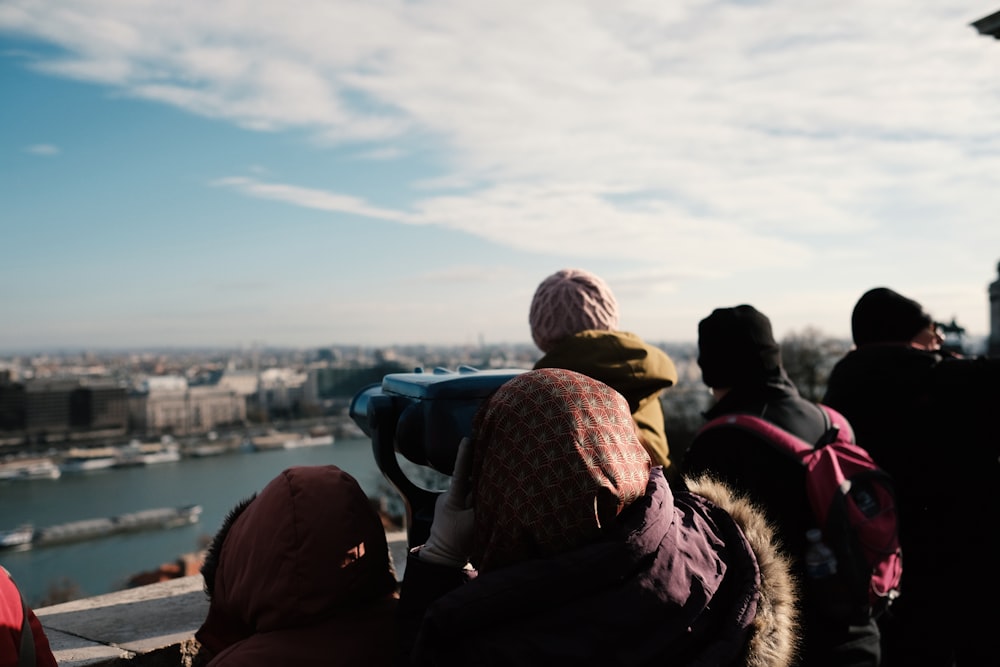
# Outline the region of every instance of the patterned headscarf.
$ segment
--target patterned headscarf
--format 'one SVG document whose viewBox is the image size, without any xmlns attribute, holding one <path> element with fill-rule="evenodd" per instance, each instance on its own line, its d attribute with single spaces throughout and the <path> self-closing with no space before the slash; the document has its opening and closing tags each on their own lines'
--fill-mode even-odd
<svg viewBox="0 0 1000 667">
<path fill-rule="evenodd" d="M 475 512 L 475 536 L 472 561 L 481 572 L 532 558 L 561 553 L 599 538 L 603 528 L 613 521 L 622 509 L 645 494 L 652 462 L 638 439 L 627 401 L 609 386 L 578 373 L 561 369 L 542 369 L 523 373 L 501 386 L 476 413 L 472 435 L 474 451 L 472 480 Z"/>
</svg>

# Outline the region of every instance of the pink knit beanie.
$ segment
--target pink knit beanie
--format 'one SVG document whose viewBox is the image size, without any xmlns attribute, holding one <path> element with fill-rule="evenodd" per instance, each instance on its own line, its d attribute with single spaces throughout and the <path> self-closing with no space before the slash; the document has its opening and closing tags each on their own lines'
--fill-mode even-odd
<svg viewBox="0 0 1000 667">
<path fill-rule="evenodd" d="M 537 288 L 530 307 L 529 320 L 533 339 L 540 350 L 547 353 L 562 339 L 585 330 L 616 330 L 618 326 L 618 305 L 608 285 L 599 277 L 586 271 L 578 269 L 563 269 L 546 278 Z"/>
</svg>

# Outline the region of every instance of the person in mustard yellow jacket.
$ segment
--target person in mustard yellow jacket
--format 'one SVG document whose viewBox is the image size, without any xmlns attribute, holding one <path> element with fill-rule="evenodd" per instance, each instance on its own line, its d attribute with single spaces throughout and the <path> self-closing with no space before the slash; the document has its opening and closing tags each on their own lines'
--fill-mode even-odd
<svg viewBox="0 0 1000 667">
<path fill-rule="evenodd" d="M 618 304 L 610 288 L 600 277 L 581 269 L 563 269 L 547 277 L 537 288 L 530 307 L 529 322 L 534 342 L 544 354 L 534 365 L 534 369 L 559 368 L 575 371 L 607 384 L 624 396 L 629 405 L 642 441 L 654 464 L 663 466 L 667 479 L 674 483 L 676 467 L 672 464 L 660 396 L 662 391 L 676 384 L 678 377 L 674 362 L 664 351 L 645 342 L 634 333 L 619 330 Z"/>
</svg>

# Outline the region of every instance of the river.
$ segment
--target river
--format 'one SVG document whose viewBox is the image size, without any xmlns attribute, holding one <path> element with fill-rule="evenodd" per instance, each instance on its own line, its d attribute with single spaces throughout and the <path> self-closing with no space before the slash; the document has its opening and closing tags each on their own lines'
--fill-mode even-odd
<svg viewBox="0 0 1000 667">
<path fill-rule="evenodd" d="M 234 504 L 260 490 L 281 471 L 291 466 L 335 464 L 354 476 L 369 495 L 376 496 L 381 490 L 381 474 L 373 459 L 370 439 L 343 439 L 331 445 L 255 452 L 237 452 L 202 458 L 183 458 L 176 462 L 62 475 L 60 479 L 0 482 L 0 529 L 10 529 L 27 522 L 42 527 L 77 520 L 116 515 L 145 509 L 200 504 L 203 509 L 199 522 L 184 527 L 115 535 L 77 543 L 39 547 L 23 551 L 0 551 L 0 563 L 10 571 L 28 601 L 36 607 L 52 587 L 70 582 L 78 588 L 77 598 L 120 590 L 131 575 L 155 569 L 185 553 L 197 551 L 201 540 L 212 537 Z"/>
</svg>

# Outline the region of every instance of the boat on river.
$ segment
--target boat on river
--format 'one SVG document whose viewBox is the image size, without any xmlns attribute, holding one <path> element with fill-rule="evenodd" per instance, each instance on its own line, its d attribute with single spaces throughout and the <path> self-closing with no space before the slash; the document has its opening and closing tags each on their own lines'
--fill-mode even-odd
<svg viewBox="0 0 1000 667">
<path fill-rule="evenodd" d="M 278 449 L 295 449 L 304 447 L 323 446 L 334 444 L 334 437 L 327 429 L 312 429 L 306 434 L 294 432 L 281 432 L 272 430 L 265 434 L 250 438 L 250 449 L 257 451 L 264 451 Z"/>
<path fill-rule="evenodd" d="M 118 452 L 114 447 L 88 448 L 72 448 L 63 455 L 59 464 L 60 470 L 64 473 L 73 473 L 86 472 L 110 468 L 115 465 Z"/>
<path fill-rule="evenodd" d="M 157 508 L 122 514 L 117 516 L 86 519 L 36 529 L 27 524 L 12 530 L 0 531 L 0 549 L 23 548 L 73 542 L 103 537 L 123 533 L 143 530 L 172 528 L 197 523 L 202 512 L 201 505 L 187 505 L 179 507 Z"/>
<path fill-rule="evenodd" d="M 7 463 L 0 465 L 0 481 L 12 481 L 46 479 L 59 479 L 61 471 L 54 461 L 48 458 L 41 458 Z"/>
<path fill-rule="evenodd" d="M 34 527 L 30 524 L 24 524 L 13 529 L 0 531 L 0 549 L 8 549 L 27 548 L 30 544 L 34 535 Z"/>
<path fill-rule="evenodd" d="M 326 446 L 334 444 L 334 436 L 331 434 L 323 435 L 306 435 L 286 441 L 284 444 L 284 449 L 294 449 L 304 447 Z"/>
<path fill-rule="evenodd" d="M 179 446 L 174 442 L 162 443 L 143 443 L 137 440 L 133 440 L 127 444 L 118 448 L 118 454 L 113 467 L 125 467 L 151 465 L 162 463 L 179 461 L 181 457 Z"/>
</svg>

